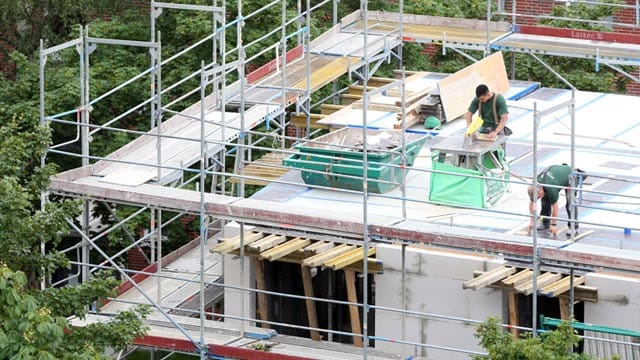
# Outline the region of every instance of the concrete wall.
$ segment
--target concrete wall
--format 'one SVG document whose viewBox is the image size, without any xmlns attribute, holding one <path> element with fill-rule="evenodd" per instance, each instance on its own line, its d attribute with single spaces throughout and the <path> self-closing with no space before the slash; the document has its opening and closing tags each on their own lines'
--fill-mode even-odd
<svg viewBox="0 0 640 360">
<path fill-rule="evenodd" d="M 402 279 L 402 252 L 400 246 L 382 245 L 377 247 L 376 257 L 384 263 L 384 274 L 376 276 L 376 306 L 403 309 L 402 296 L 404 292 L 407 310 L 431 313 L 466 319 L 484 321 L 488 316 L 503 317 L 503 297 L 501 291 L 492 289 L 466 290 L 462 288 L 463 282 L 473 277 L 473 272 L 477 270 L 486 271 L 497 267 L 501 262 L 492 257 L 476 256 L 422 248 L 407 247 L 405 263 L 406 272 L 404 285 Z M 483 351 L 476 342 L 474 325 L 458 320 L 439 319 L 432 317 L 405 316 L 403 329 L 403 314 L 377 309 L 375 336 L 412 342 L 473 351 Z M 375 349 L 402 354 L 404 358 L 409 357 L 425 357 L 429 359 L 469 359 L 469 353 L 456 352 L 377 340 Z"/>
<path fill-rule="evenodd" d="M 234 255 L 225 255 L 223 259 L 224 264 L 223 268 L 224 280 L 224 284 L 244 288 L 255 288 L 255 273 L 253 267 L 253 263 L 250 257 L 245 257 L 244 264 L 244 273 L 242 270 L 241 258 Z M 224 294 L 224 314 L 228 316 L 233 316 L 256 319 L 256 310 L 255 297 L 254 293 L 225 287 Z M 237 236 L 240 232 L 239 226 L 236 222 L 231 222 L 223 228 L 225 238 Z M 231 319 L 227 317 L 224 322 L 240 325 L 241 321 Z M 244 231 L 251 231 L 250 227 L 245 226 Z"/>
<path fill-rule="evenodd" d="M 585 285 L 598 288 L 598 303 L 585 302 L 585 322 L 593 324 L 627 329 L 630 330 L 640 331 L 640 279 L 606 274 L 588 273 L 585 277 Z"/>
</svg>

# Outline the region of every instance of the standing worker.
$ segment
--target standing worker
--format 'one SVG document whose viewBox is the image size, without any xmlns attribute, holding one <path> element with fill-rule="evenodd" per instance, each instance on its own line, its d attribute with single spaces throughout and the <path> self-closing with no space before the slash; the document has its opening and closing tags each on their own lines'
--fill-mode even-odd
<svg viewBox="0 0 640 360">
<path fill-rule="evenodd" d="M 576 197 L 575 181 L 572 181 L 572 170 L 570 166 L 563 164 L 561 165 L 552 165 L 543 170 L 537 177 L 538 186 L 537 191 L 537 196 L 534 197 L 534 189 L 533 185 L 528 185 L 528 193 L 530 200 L 529 209 L 530 215 L 535 214 L 537 199 L 541 199 L 541 208 L 540 215 L 542 218 L 542 226 L 538 230 L 550 230 L 553 235 L 557 235 L 558 202 L 560 189 L 564 188 L 566 200 L 565 208 L 568 216 L 568 226 L 573 226 L 573 230 L 577 232 L 578 226 L 577 218 L 578 214 L 577 207 L 572 215 L 571 202 L 569 198 L 571 189 L 574 188 L 573 196 Z M 534 220 L 531 216 L 528 231 L 529 235 L 534 227 Z M 583 170 L 577 169 L 575 170 L 582 179 L 586 178 L 583 174 Z"/>
<path fill-rule="evenodd" d="M 479 132 L 490 136 L 495 137 L 504 131 L 504 136 L 509 136 L 512 131 L 505 126 L 508 120 L 508 109 L 506 101 L 502 95 L 491 92 L 485 83 L 477 86 L 475 90 L 476 96 L 470 104 L 464 116 L 468 127 L 471 123 L 473 114 L 479 109 L 479 115 L 483 122 Z"/>
</svg>

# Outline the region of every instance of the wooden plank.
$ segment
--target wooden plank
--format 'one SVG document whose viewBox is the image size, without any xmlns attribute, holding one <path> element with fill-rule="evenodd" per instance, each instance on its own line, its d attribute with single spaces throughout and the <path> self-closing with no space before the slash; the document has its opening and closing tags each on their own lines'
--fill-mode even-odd
<svg viewBox="0 0 640 360">
<path fill-rule="evenodd" d="M 302 239 L 298 237 L 276 246 L 264 252 L 260 253 L 260 257 L 266 259 L 270 261 L 274 261 L 289 254 L 301 249 L 311 243 L 311 240 L 307 239 Z"/>
<path fill-rule="evenodd" d="M 463 289 L 469 289 L 476 290 L 480 288 L 483 288 L 496 282 L 516 272 L 516 268 L 509 266 L 500 266 L 492 270 L 485 272 L 481 275 L 473 279 L 467 281 L 462 284 Z"/>
<path fill-rule="evenodd" d="M 314 254 L 321 253 L 327 251 L 335 246 L 336 245 L 332 242 L 326 241 L 318 241 L 304 248 L 304 252 L 310 254 Z"/>
<path fill-rule="evenodd" d="M 286 236 L 274 234 L 269 235 L 252 243 L 247 246 L 251 249 L 260 252 L 262 252 L 286 241 Z"/>
<path fill-rule="evenodd" d="M 342 244 L 338 246 L 331 249 L 327 251 L 310 257 L 304 260 L 303 263 L 305 266 L 314 267 L 322 265 L 326 261 L 331 258 L 350 251 L 353 247 L 353 245 L 346 244 Z"/>
<path fill-rule="evenodd" d="M 373 87 L 379 87 L 387 85 L 397 80 L 388 78 L 380 77 L 372 77 L 367 81 L 368 86 Z"/>
<path fill-rule="evenodd" d="M 439 81 L 438 86 L 445 117 L 447 121 L 449 121 L 464 115 L 470 103 L 475 96 L 475 88 L 481 84 L 486 84 L 492 92 L 503 94 L 509 89 L 509 82 L 501 51 L 493 54 Z"/>
<path fill-rule="evenodd" d="M 345 93 L 340 95 L 341 103 L 343 105 L 350 105 L 359 100 L 362 99 L 362 95 L 352 94 Z"/>
<path fill-rule="evenodd" d="M 254 257 L 253 259 L 255 272 L 256 284 L 256 288 L 259 290 L 266 291 L 266 284 L 264 274 L 264 263 L 260 258 Z M 269 321 L 268 303 L 267 294 L 263 292 L 257 292 L 258 304 L 258 308 L 259 312 L 260 320 Z M 262 322 L 261 325 L 262 328 L 270 328 L 270 324 Z"/>
<path fill-rule="evenodd" d="M 545 286 L 560 279 L 562 275 L 558 273 L 549 272 L 545 272 L 536 278 L 536 283 L 537 289 L 543 288 Z M 523 284 L 514 288 L 516 291 L 525 295 L 531 295 L 533 291 L 533 278 L 530 278 L 530 280 Z"/>
<path fill-rule="evenodd" d="M 239 249 L 241 245 L 242 234 L 234 237 L 230 239 L 224 239 L 224 241 L 217 244 L 210 248 L 210 252 L 214 252 L 227 253 Z M 244 235 L 244 245 L 247 245 L 264 237 L 264 234 L 260 232 L 246 232 Z"/>
<path fill-rule="evenodd" d="M 321 104 L 320 106 L 322 115 L 329 115 L 342 109 L 345 106 L 340 105 L 326 104 Z"/>
<path fill-rule="evenodd" d="M 501 283 L 504 287 L 513 288 L 529 280 L 534 272 L 530 269 L 524 269 L 517 273 L 508 277 L 501 281 Z"/>
<path fill-rule="evenodd" d="M 370 274 L 383 274 L 384 268 L 382 261 L 375 258 L 367 258 L 367 272 Z M 352 270 L 361 273 L 365 271 L 363 266 L 364 262 L 358 262 L 350 265 L 344 268 L 343 270 Z"/>
<path fill-rule="evenodd" d="M 276 261 L 297 264 L 302 264 L 305 259 L 309 257 L 304 251 L 298 251 L 280 258 Z M 369 274 L 382 274 L 384 271 L 384 264 L 379 260 L 375 258 L 368 258 L 367 265 L 367 270 Z M 356 262 L 344 268 L 343 270 L 349 269 L 359 273 L 361 273 L 364 271 L 363 262 Z M 245 256 L 255 257 L 259 257 L 259 253 L 255 253 L 252 251 L 245 251 Z M 228 254 L 239 255 L 239 251 L 237 250 Z"/>
<path fill-rule="evenodd" d="M 311 275 L 309 267 L 301 265 L 301 271 L 303 283 L 304 293 L 306 298 L 305 303 L 307 312 L 308 324 L 309 328 L 319 328 L 316 308 L 315 302 L 312 298 L 314 297 L 314 293 Z M 315 341 L 321 341 L 322 339 L 318 331 L 316 330 L 310 330 L 311 339 Z"/>
<path fill-rule="evenodd" d="M 355 281 L 355 272 L 352 270 L 345 270 L 345 279 L 347 291 L 347 298 L 348 302 L 356 304 L 358 303 Z M 349 310 L 352 333 L 358 335 L 362 334 L 359 312 L 359 307 L 355 305 L 349 305 Z M 363 339 L 359 336 L 354 336 L 353 339 L 354 346 L 359 347 L 363 347 Z"/>
<path fill-rule="evenodd" d="M 541 288 L 539 292 L 542 296 L 543 295 L 550 297 L 555 297 L 566 292 L 570 290 L 570 285 L 571 279 L 570 275 L 563 278 L 546 286 Z M 574 276 L 573 287 L 584 284 L 585 280 L 584 276 Z"/>
<path fill-rule="evenodd" d="M 598 292 L 597 288 L 589 286 L 582 285 L 574 286 L 574 301 L 585 301 L 594 303 L 598 302 Z M 563 293 L 557 297 L 569 297 L 569 293 Z"/>
<path fill-rule="evenodd" d="M 519 326 L 518 305 L 518 294 L 514 291 L 510 289 L 507 293 L 508 301 L 509 325 L 515 326 Z M 513 337 L 517 339 L 519 338 L 519 330 L 516 328 L 511 328 L 511 332 Z"/>
<path fill-rule="evenodd" d="M 311 91 L 319 89 L 330 82 L 337 79 L 347 72 L 350 64 L 359 61 L 354 57 L 343 56 L 345 57 L 340 57 L 328 63 L 320 68 L 313 70 L 309 79 L 310 83 Z M 306 90 L 307 88 L 307 79 L 305 78 L 290 86 L 295 89 Z"/>
<path fill-rule="evenodd" d="M 356 262 L 363 260 L 364 256 L 364 248 L 358 247 L 350 251 L 328 261 L 324 265 L 330 268 L 335 271 L 342 269 L 347 266 Z M 369 248 L 368 253 L 370 255 L 375 255 L 375 248 L 371 247 L 373 248 Z"/>
</svg>

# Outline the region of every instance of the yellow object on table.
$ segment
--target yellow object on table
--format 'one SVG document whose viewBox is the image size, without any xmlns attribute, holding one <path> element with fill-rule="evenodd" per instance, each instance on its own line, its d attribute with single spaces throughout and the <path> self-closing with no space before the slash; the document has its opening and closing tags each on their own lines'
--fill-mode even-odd
<svg viewBox="0 0 640 360">
<path fill-rule="evenodd" d="M 465 133 L 465 136 L 469 136 L 472 134 L 481 127 L 483 123 L 483 119 L 478 115 L 474 115 L 472 119 L 472 121 L 469 125 Z"/>
</svg>

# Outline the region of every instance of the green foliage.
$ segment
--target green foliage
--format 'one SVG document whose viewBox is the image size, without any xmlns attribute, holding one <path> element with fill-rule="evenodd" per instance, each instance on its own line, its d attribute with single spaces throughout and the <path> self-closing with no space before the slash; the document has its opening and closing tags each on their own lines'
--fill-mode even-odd
<svg viewBox="0 0 640 360">
<path fill-rule="evenodd" d="M 539 22 L 543 25 L 564 28 L 569 28 L 604 31 L 610 31 L 609 27 L 592 21 L 598 21 L 605 18 L 612 17 L 620 8 L 612 5 L 619 5 L 625 2 L 621 0 L 612 0 L 605 3 L 595 6 L 589 4 L 577 3 L 567 6 L 565 5 L 553 6 L 551 15 L 555 17 L 571 19 L 574 20 L 552 19 L 543 19 Z"/>
<path fill-rule="evenodd" d="M 40 39 L 45 39 L 45 46 L 56 45 L 66 41 L 71 28 L 80 24 L 84 25 L 99 16 L 106 16 L 116 11 L 132 7 L 133 2 L 125 0 L 14 0 L 0 2 L 0 32 L 11 46 L 21 53 L 30 55 L 38 49 Z"/>
<path fill-rule="evenodd" d="M 596 63 L 592 60 L 588 60 L 541 55 L 540 58 L 575 87 L 581 90 L 603 92 L 623 92 L 628 79 L 621 76 L 616 72 L 604 66 L 596 73 Z M 611 5 L 625 3 L 620 0 L 615 0 L 596 6 L 578 3 L 573 3 L 569 6 L 563 5 L 554 6 L 551 15 L 564 19 L 540 19 L 540 25 L 564 28 L 604 31 L 612 31 L 609 27 L 599 23 L 593 22 L 612 17 L 619 8 Z M 539 81 L 546 87 L 565 88 L 568 86 L 529 55 L 516 54 L 516 75 L 518 79 L 524 80 Z"/>
<path fill-rule="evenodd" d="M 505 331 L 502 327 L 499 319 L 495 318 L 489 318 L 486 322 L 479 325 L 476 330 L 476 337 L 480 339 L 480 344 L 488 353 L 488 355 L 477 355 L 472 357 L 477 360 L 590 360 L 595 358 L 589 355 L 571 352 L 571 349 L 579 344 L 580 339 L 568 321 L 562 322 L 560 326 L 555 330 L 545 332 L 533 339 L 528 332 L 522 339 L 515 339 L 511 333 Z"/>
<path fill-rule="evenodd" d="M 41 254 L 40 247 L 42 242 L 47 243 L 54 247 L 60 241 L 58 234 L 68 229 L 65 219 L 74 217 L 77 212 L 77 203 L 73 201 L 65 201 L 58 203 L 48 203 L 44 212 L 40 211 L 40 193 L 48 184 L 48 180 L 55 170 L 55 166 L 51 165 L 40 166 L 40 161 L 48 143 L 49 129 L 38 124 L 38 120 L 18 113 L 10 113 L 0 125 L 0 260 L 14 269 L 26 271 L 30 276 L 30 281 L 34 281 L 62 266 L 66 266 L 67 262 L 62 255 L 54 253 Z"/>
<path fill-rule="evenodd" d="M 72 297 L 48 297 L 48 301 L 41 302 L 39 298 L 23 291 L 27 281 L 25 273 L 12 271 L 6 264 L 0 262 L 0 359 L 110 359 L 103 353 L 107 347 L 122 351 L 134 338 L 144 334 L 145 330 L 140 319 L 150 311 L 144 306 L 120 314 L 107 324 L 93 324 L 85 328 L 71 329 L 66 319 L 50 307 L 53 301 L 67 300 L 73 301 Z M 104 289 L 87 287 L 83 289 L 96 295 Z"/>
</svg>

